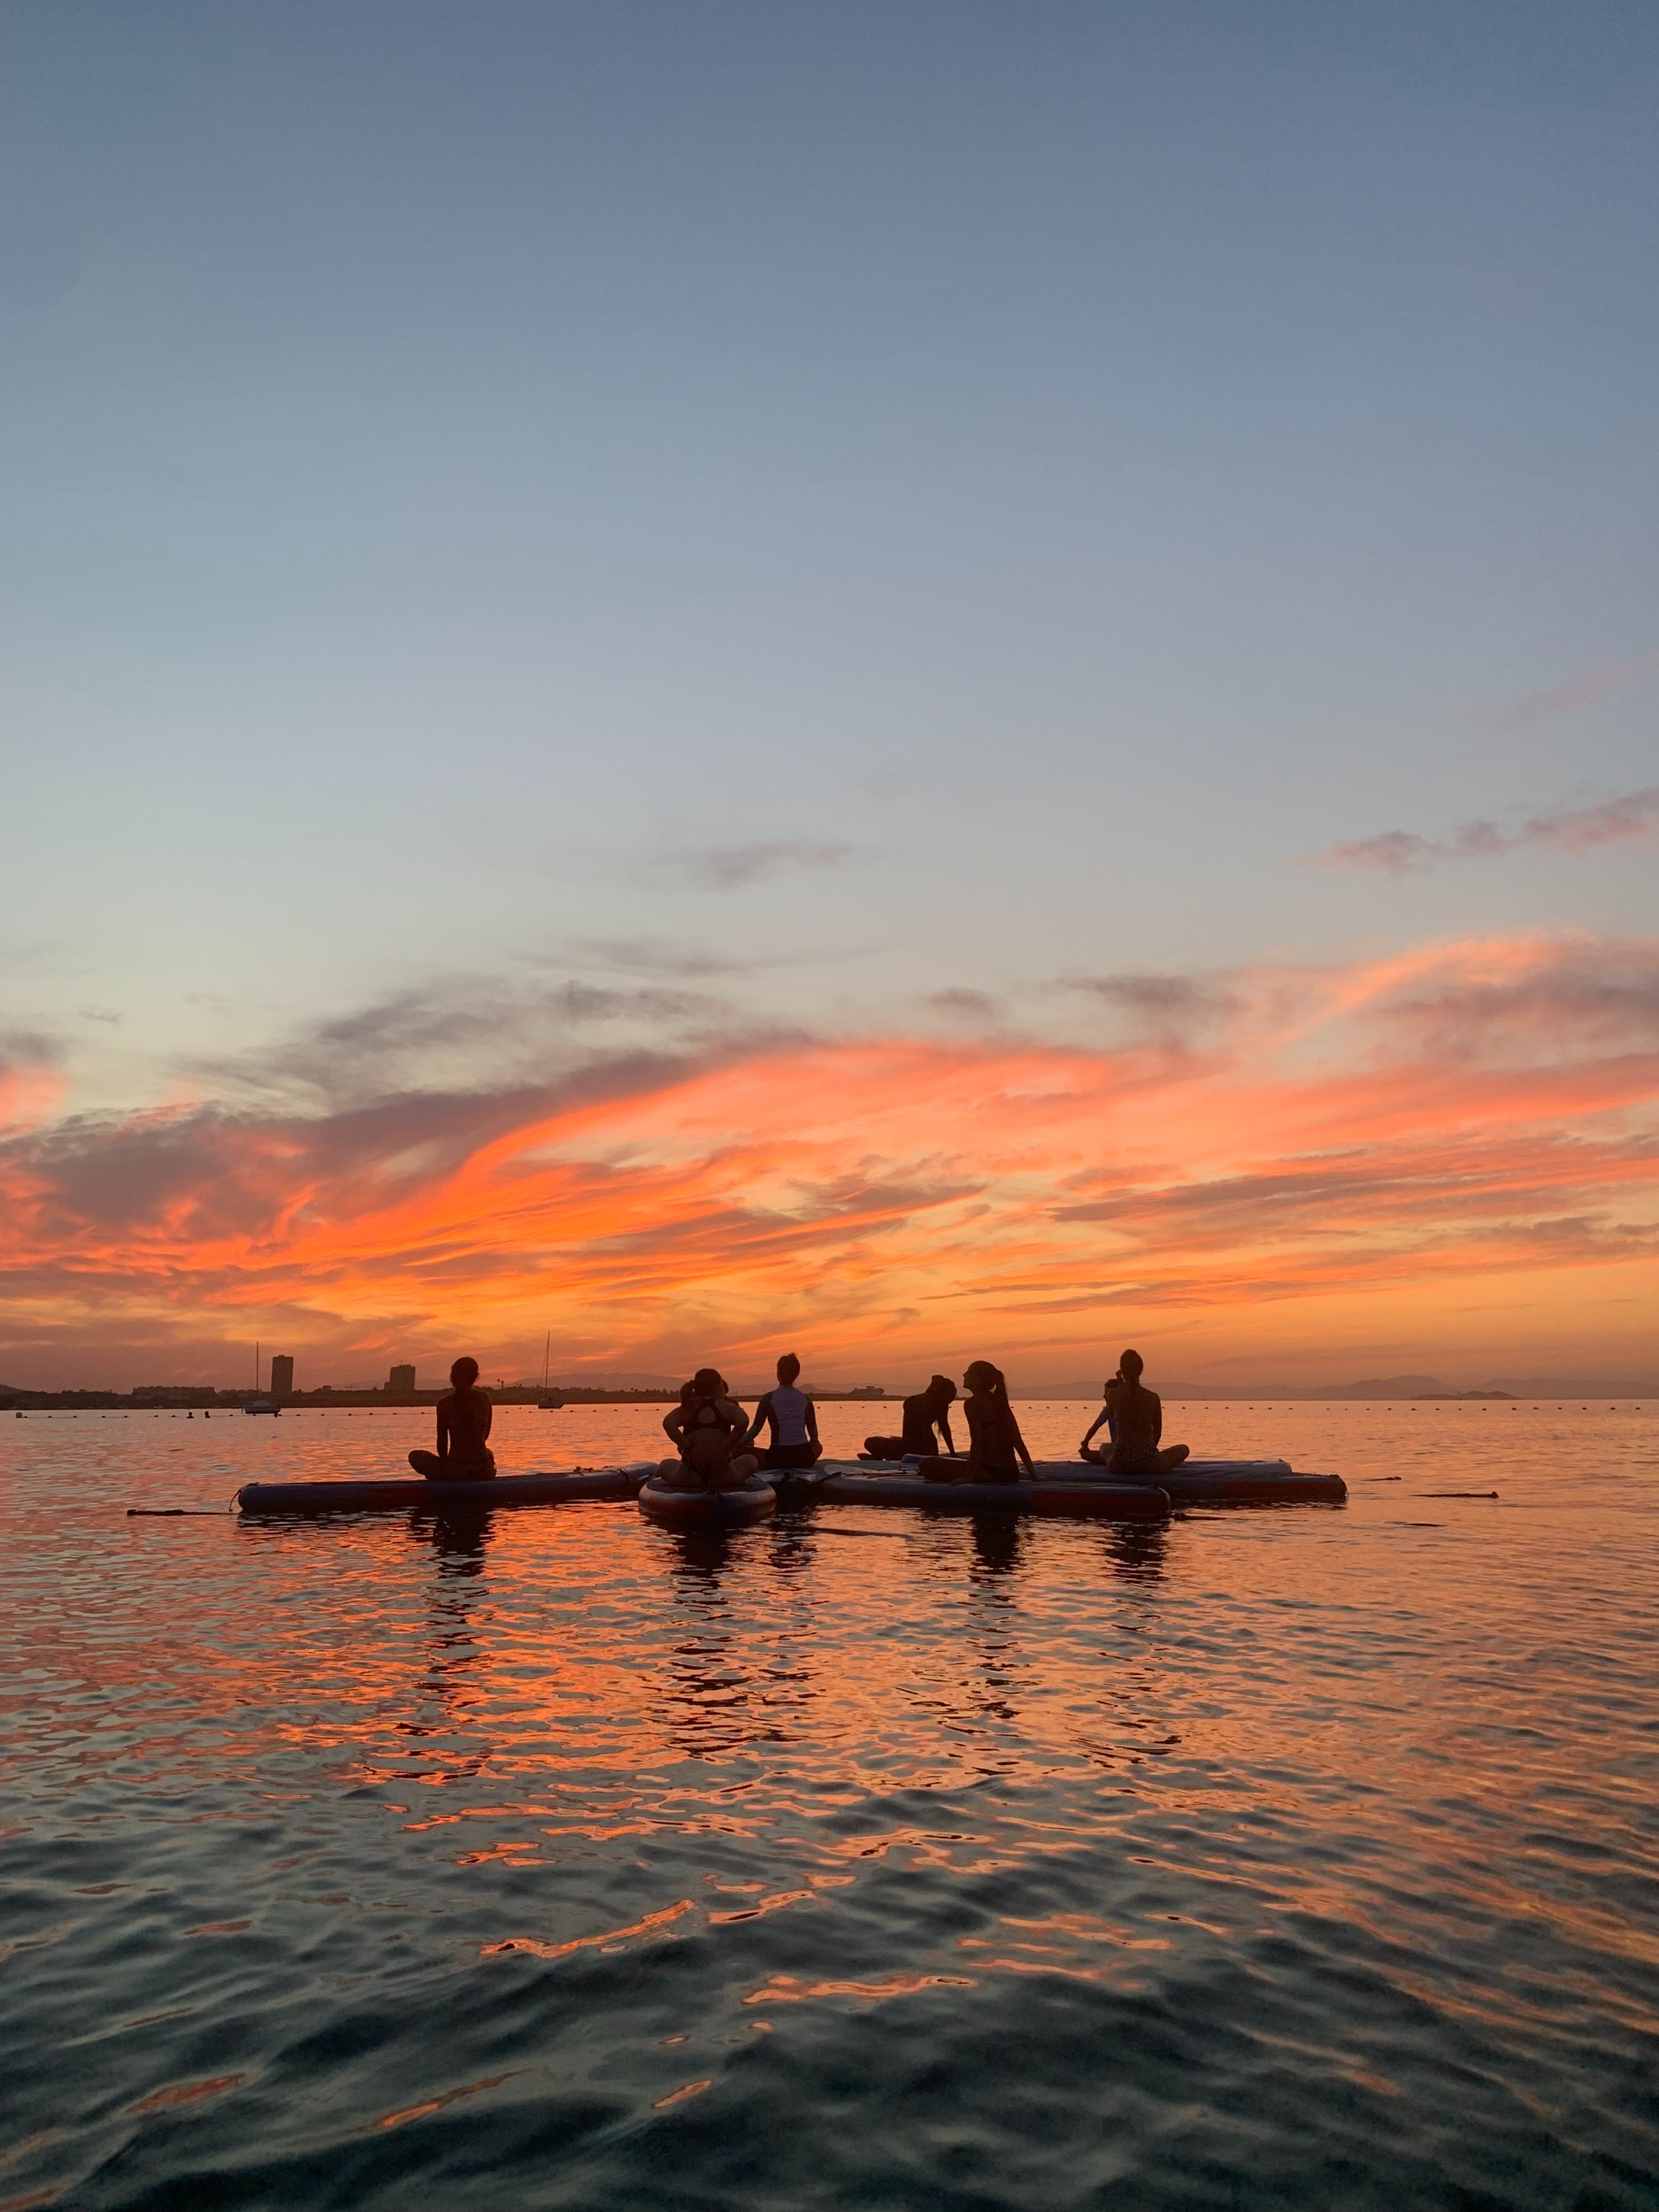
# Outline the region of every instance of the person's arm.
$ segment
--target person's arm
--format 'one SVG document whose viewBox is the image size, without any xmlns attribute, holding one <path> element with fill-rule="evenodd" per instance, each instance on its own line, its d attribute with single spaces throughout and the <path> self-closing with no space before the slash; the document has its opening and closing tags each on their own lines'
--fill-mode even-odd
<svg viewBox="0 0 1659 2212">
<path fill-rule="evenodd" d="M 664 1418 L 662 1424 L 664 1431 L 678 1448 L 682 1444 L 685 1409 L 677 1403 Z"/>
<path fill-rule="evenodd" d="M 746 1440 L 752 1443 L 756 1440 L 764 1424 L 770 1421 L 775 1432 L 777 1425 L 776 1415 L 773 1409 L 772 1392 L 766 1392 L 758 1401 L 752 1423 L 748 1429 Z"/>
<path fill-rule="evenodd" d="M 1110 1408 L 1104 1405 L 1081 1440 L 1080 1449 L 1087 1447 L 1102 1426 L 1107 1423 L 1110 1417 Z"/>
<path fill-rule="evenodd" d="M 948 1412 L 941 1412 L 938 1417 L 937 1426 L 942 1437 L 946 1455 L 956 1457 L 958 1454 L 953 1440 Z"/>
<path fill-rule="evenodd" d="M 436 1455 L 442 1461 L 450 1456 L 452 1402 L 450 1397 L 446 1395 L 438 1402 L 436 1409 Z"/>
<path fill-rule="evenodd" d="M 737 1445 L 741 1446 L 749 1442 L 750 1432 L 748 1419 L 739 1401 L 730 1397 L 716 1402 L 726 1417 L 729 1432 Z"/>
<path fill-rule="evenodd" d="M 806 1401 L 805 1422 L 809 1441 L 815 1445 L 820 1442 L 818 1432 L 815 1402 L 809 1396 Z"/>
<path fill-rule="evenodd" d="M 1161 1397 L 1152 1393 L 1153 1398 L 1152 1440 L 1155 1448 L 1161 1440 L 1162 1432 L 1162 1407 Z"/>
<path fill-rule="evenodd" d="M 477 1442 L 482 1447 L 487 1444 L 493 1420 L 493 1402 L 484 1392 L 478 1393 L 480 1412 L 476 1424 Z"/>
<path fill-rule="evenodd" d="M 1028 1476 L 1034 1479 L 1034 1463 L 1010 1406 L 1009 1418 L 1011 1436 L 1018 1457 L 1024 1466 Z"/>
</svg>

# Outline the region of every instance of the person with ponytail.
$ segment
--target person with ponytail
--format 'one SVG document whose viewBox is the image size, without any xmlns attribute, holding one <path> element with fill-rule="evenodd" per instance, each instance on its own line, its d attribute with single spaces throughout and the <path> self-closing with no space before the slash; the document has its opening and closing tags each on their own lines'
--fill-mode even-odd
<svg viewBox="0 0 1659 2212">
<path fill-rule="evenodd" d="M 1188 1458 L 1190 1448 L 1185 1445 L 1161 1448 L 1162 1407 L 1160 1397 L 1141 1384 L 1144 1362 L 1138 1352 L 1129 1348 L 1122 1354 L 1118 1372 L 1105 1386 L 1105 1409 L 1082 1442 L 1081 1457 L 1114 1473 L 1141 1476 L 1167 1472 Z M 1092 1447 L 1091 1440 L 1103 1422 L 1110 1423 L 1111 1441 L 1105 1452 Z"/>
<path fill-rule="evenodd" d="M 1034 1479 L 1034 1467 L 1010 1402 L 1006 1381 L 1002 1371 L 987 1360 L 975 1360 L 964 1371 L 964 1383 L 968 1394 L 964 1405 L 970 1440 L 967 1466 L 967 1480 L 996 1484 L 1018 1480 L 1022 1465 L 1027 1478 Z"/>
</svg>

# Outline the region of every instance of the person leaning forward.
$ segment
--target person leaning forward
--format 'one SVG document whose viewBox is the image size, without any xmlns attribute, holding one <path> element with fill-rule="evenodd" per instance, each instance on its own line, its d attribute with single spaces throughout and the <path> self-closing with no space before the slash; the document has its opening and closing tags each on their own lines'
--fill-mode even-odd
<svg viewBox="0 0 1659 2212">
<path fill-rule="evenodd" d="M 945 1456 L 955 1457 L 957 1452 L 950 1431 L 949 1408 L 957 1396 L 956 1385 L 949 1377 L 935 1374 L 923 1391 L 903 1399 L 901 1436 L 881 1434 L 865 1437 L 863 1455 L 872 1459 L 895 1459 L 907 1455 L 932 1458 L 938 1450 L 934 1429 L 940 1432 Z"/>
<path fill-rule="evenodd" d="M 477 1387 L 479 1363 L 469 1356 L 457 1359 L 450 1370 L 451 1390 L 439 1400 L 436 1409 L 436 1451 L 412 1450 L 408 1462 L 416 1471 L 429 1480 L 464 1481 L 493 1479 L 496 1473 L 495 1461 L 488 1446 L 493 1415 L 492 1403 L 486 1393 Z"/>
</svg>

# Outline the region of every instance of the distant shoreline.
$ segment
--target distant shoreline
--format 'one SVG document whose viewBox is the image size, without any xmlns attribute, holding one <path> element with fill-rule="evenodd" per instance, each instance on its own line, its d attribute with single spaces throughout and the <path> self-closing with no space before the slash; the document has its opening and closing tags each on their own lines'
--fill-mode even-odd
<svg viewBox="0 0 1659 2212">
<path fill-rule="evenodd" d="M 1208 1403 L 1248 1406 L 1300 1403 L 1517 1403 L 1545 1402 L 1659 1400 L 1659 1382 L 1614 1382 L 1570 1379 L 1540 1379 L 1506 1388 L 1450 1390 L 1443 1387 L 1407 1389 L 1380 1386 L 1220 1387 L 1170 1386 L 1162 1392 L 1166 1406 Z M 269 1405 L 269 1393 L 250 1389 L 219 1391 L 208 1386 L 142 1387 L 131 1392 L 89 1390 L 43 1391 L 0 1385 L 0 1413 L 63 1410 L 240 1412 L 252 1400 Z M 539 1405 L 544 1395 L 558 1402 L 550 1410 L 583 1406 L 668 1405 L 679 1394 L 672 1389 L 613 1389 L 490 1386 L 488 1394 L 496 1405 Z M 335 1389 L 289 1393 L 278 1402 L 288 1410 L 431 1409 L 443 1394 L 437 1386 L 393 1394 L 385 1388 Z M 1017 1402 L 1099 1403 L 1101 1387 L 1077 1384 L 1023 1386 L 1015 1383 L 1010 1392 Z M 874 1413 L 897 1413 L 903 1393 L 815 1389 L 811 1394 L 819 1404 L 847 1403 L 865 1405 Z M 767 1385 L 734 1385 L 739 1398 L 755 1400 Z"/>
</svg>

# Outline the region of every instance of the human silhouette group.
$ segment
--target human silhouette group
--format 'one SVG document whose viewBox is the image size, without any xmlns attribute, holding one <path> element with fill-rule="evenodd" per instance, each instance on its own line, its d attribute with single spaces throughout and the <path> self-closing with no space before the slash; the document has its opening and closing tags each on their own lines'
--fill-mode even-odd
<svg viewBox="0 0 1659 2212">
<path fill-rule="evenodd" d="M 701 1368 L 683 1387 L 662 1425 L 675 1451 L 660 1464 L 658 1478 L 669 1487 L 685 1490 L 739 1488 L 760 1472 L 811 1469 L 823 1455 L 815 1401 L 797 1386 L 802 1363 L 792 1352 L 777 1360 L 777 1380 L 749 1416 L 714 1367 Z M 963 1372 L 967 1449 L 959 1454 L 951 1432 L 949 1409 L 958 1401 L 956 1383 L 936 1373 L 923 1390 L 903 1400 L 900 1433 L 868 1435 L 861 1457 L 872 1461 L 907 1460 L 925 1479 L 1002 1484 L 1034 1479 L 1034 1464 L 1013 1410 L 1004 1374 L 995 1363 L 980 1358 Z M 1145 1365 L 1139 1352 L 1126 1348 L 1104 1390 L 1102 1409 L 1079 1447 L 1081 1459 L 1116 1475 L 1142 1477 L 1168 1472 L 1188 1457 L 1188 1446 L 1162 1444 L 1162 1400 L 1141 1381 Z M 436 1408 L 436 1449 L 411 1451 L 410 1465 L 428 1479 L 461 1481 L 493 1479 L 497 1470 L 488 1442 L 493 1411 L 488 1395 L 478 1386 L 479 1363 L 463 1356 L 450 1368 L 451 1388 Z M 1093 1441 L 1103 1426 L 1110 1433 L 1103 1448 Z"/>
</svg>

